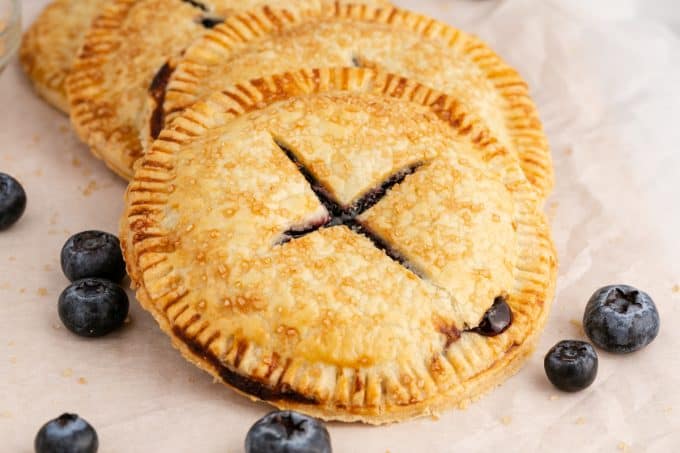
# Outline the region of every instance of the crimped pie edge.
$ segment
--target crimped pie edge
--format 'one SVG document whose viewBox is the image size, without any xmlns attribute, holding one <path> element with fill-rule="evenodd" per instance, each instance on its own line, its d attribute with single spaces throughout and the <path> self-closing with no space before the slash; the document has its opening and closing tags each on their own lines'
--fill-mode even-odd
<svg viewBox="0 0 680 453">
<path fill-rule="evenodd" d="M 69 105 L 66 93 L 65 83 L 73 60 L 76 56 L 78 43 L 72 44 L 73 53 L 69 62 L 59 61 L 58 53 L 48 51 L 43 44 L 47 37 L 55 37 L 50 31 L 58 27 L 57 36 L 64 32 L 63 27 L 69 28 L 75 25 L 71 20 L 68 25 L 58 21 L 59 17 L 68 14 L 69 4 L 76 4 L 80 0 L 53 0 L 43 9 L 35 20 L 24 33 L 19 52 L 19 60 L 23 70 L 30 80 L 36 92 L 51 105 L 67 115 L 69 111 Z M 86 13 L 85 17 L 86 23 L 79 24 L 86 28 L 94 17 Z M 87 3 L 93 3 L 87 8 L 96 8 L 101 1 L 87 0 Z M 63 45 L 66 43 L 50 41 L 51 46 Z M 39 61 L 44 58 L 47 61 Z"/>
<path fill-rule="evenodd" d="M 120 30 L 126 23 L 129 13 L 141 0 L 110 0 L 92 23 L 70 73 L 66 80 L 66 89 L 72 126 L 82 141 L 88 144 L 93 154 L 104 162 L 112 171 L 128 181 L 134 173 L 133 166 L 135 162 L 143 153 L 140 131 L 128 124 L 121 126 L 116 110 L 93 100 L 92 93 L 104 93 L 105 89 L 101 84 L 102 76 L 97 74 L 102 65 L 111 60 L 111 49 L 116 47 L 126 38 L 120 34 Z M 291 10 L 310 8 L 320 8 L 319 4 L 325 0 L 309 0 L 310 5 L 289 5 Z M 387 0 L 366 0 L 381 3 Z M 239 0 L 233 0 L 236 6 Z"/>
<path fill-rule="evenodd" d="M 478 38 L 432 18 L 393 6 L 380 7 L 337 1 L 331 6 L 322 7 L 322 11 L 307 10 L 295 16 L 276 8 L 265 7 L 232 16 L 224 23 L 209 31 L 187 51 L 174 70 L 173 78 L 181 78 L 183 82 L 179 97 L 193 96 L 193 100 L 198 101 L 199 79 L 193 74 L 208 70 L 205 62 L 212 58 L 220 58 L 228 54 L 229 46 L 246 43 L 256 37 L 266 35 L 284 26 L 288 27 L 313 19 L 350 19 L 389 25 L 396 23 L 424 37 L 439 40 L 449 47 L 458 46 L 482 71 L 511 106 L 504 113 L 514 146 L 518 150 L 520 165 L 527 178 L 536 189 L 541 199 L 547 198 L 554 184 L 553 165 L 548 143 L 535 105 L 530 96 L 528 86 L 517 71 L 504 62 L 494 51 Z M 147 106 L 147 114 L 158 107 L 150 97 Z M 169 111 L 181 109 L 183 105 L 169 106 Z M 143 132 L 142 142 L 148 142 L 148 132 Z M 167 117 L 172 118 L 172 112 Z"/>
<path fill-rule="evenodd" d="M 461 386 L 450 388 L 448 393 L 437 392 L 424 400 L 413 404 L 384 407 L 346 407 L 342 409 L 328 405 L 318 405 L 287 399 L 267 399 L 270 403 L 283 408 L 293 408 L 327 419 L 364 422 L 379 424 L 435 413 L 447 406 L 463 405 L 500 383 L 507 377 L 517 371 L 534 346 L 547 315 L 553 294 L 556 271 L 556 259 L 545 217 L 530 201 L 525 200 L 527 209 L 520 224 L 522 247 L 522 262 L 518 264 L 517 294 L 511 294 L 509 300 L 517 319 L 508 331 L 490 342 L 502 343 L 503 336 L 507 346 L 491 365 Z M 206 339 L 202 332 L 209 332 L 209 328 L 200 330 L 197 339 L 189 339 L 186 331 L 201 318 L 197 312 L 190 317 L 194 321 L 181 333 L 159 309 L 156 301 L 150 299 L 144 287 L 144 273 L 154 266 L 140 269 L 139 253 L 148 254 L 146 263 L 163 261 L 163 249 L 169 245 L 163 243 L 163 236 L 158 224 L 164 193 L 171 190 L 171 170 L 153 159 L 160 157 L 160 163 L 167 163 L 178 144 L 200 134 L 203 127 L 190 118 L 197 112 L 190 108 L 170 129 L 166 130 L 137 168 L 135 180 L 126 193 L 126 213 L 121 222 L 121 238 L 131 278 L 138 287 L 138 297 L 143 306 L 153 313 L 163 330 L 173 339 L 173 343 L 187 359 L 222 380 L 214 358 L 199 353 L 195 346 Z M 384 94 L 399 97 L 418 97 L 413 93 L 433 92 L 413 82 L 404 90 L 404 79 L 388 75 L 383 77 L 370 70 L 345 68 L 304 71 L 265 78 L 256 85 L 273 87 L 273 91 L 251 101 L 251 108 L 280 99 L 282 94 L 299 92 L 298 83 L 315 85 L 311 90 L 360 90 L 364 84 L 374 84 L 373 89 L 385 88 Z M 201 117 L 212 108 L 220 109 L 238 107 L 230 98 L 219 93 L 196 107 Z M 473 136 L 474 126 L 467 128 L 474 142 L 482 148 L 494 147 L 495 141 Z M 170 288 L 164 302 L 169 303 L 183 295 L 178 285 L 174 290 Z M 463 121 L 458 115 L 449 116 L 445 110 L 438 114 L 453 123 Z M 419 100 L 424 103 L 433 100 L 426 95 Z"/>
<path fill-rule="evenodd" d="M 86 36 L 83 46 L 79 52 L 71 72 L 66 81 L 66 89 L 69 102 L 71 123 L 75 131 L 82 141 L 88 144 L 92 153 L 104 162 L 110 169 L 123 178 L 129 179 L 129 167 L 133 164 L 124 156 L 118 156 L 114 159 L 107 155 L 102 155 L 101 149 L 105 149 L 108 138 L 103 133 L 108 129 L 107 125 L 114 117 L 113 112 L 108 109 L 94 108 L 93 103 L 86 101 L 92 92 L 103 92 L 102 88 L 97 75 L 97 71 L 106 60 L 112 46 L 117 44 L 113 33 L 122 26 L 131 8 L 136 4 L 138 0 L 111 0 L 94 20 Z M 121 137 L 134 148 L 135 142 L 135 137 Z"/>
</svg>

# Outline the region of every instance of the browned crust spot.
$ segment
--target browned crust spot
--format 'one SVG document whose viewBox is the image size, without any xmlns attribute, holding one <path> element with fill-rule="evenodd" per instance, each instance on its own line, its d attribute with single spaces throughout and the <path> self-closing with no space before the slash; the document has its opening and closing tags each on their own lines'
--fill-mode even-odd
<svg viewBox="0 0 680 453">
<path fill-rule="evenodd" d="M 452 344 L 460 339 L 461 333 L 459 329 L 457 329 L 455 325 L 442 325 L 439 330 L 446 338 L 445 348 L 448 348 Z"/>
</svg>

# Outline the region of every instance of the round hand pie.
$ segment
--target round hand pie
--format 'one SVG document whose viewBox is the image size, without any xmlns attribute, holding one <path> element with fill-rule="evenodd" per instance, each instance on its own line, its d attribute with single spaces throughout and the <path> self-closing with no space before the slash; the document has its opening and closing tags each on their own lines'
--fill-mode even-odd
<svg viewBox="0 0 680 453">
<path fill-rule="evenodd" d="M 23 38 L 20 50 L 20 61 L 25 72 L 32 81 L 37 92 L 49 103 L 65 113 L 69 112 L 69 106 L 66 94 L 65 81 L 71 69 L 78 50 L 82 44 L 87 30 L 97 13 L 109 0 L 53 0 L 42 12 L 26 32 Z"/>
<path fill-rule="evenodd" d="M 552 188 L 553 180 L 551 157 L 537 112 L 522 78 L 481 41 L 441 22 L 394 7 L 377 8 L 364 5 L 351 5 L 336 3 L 294 15 L 268 8 L 233 16 L 206 34 L 189 48 L 174 72 L 164 79 L 167 83 L 167 94 L 163 86 L 155 86 L 146 113 L 146 135 L 155 138 L 162 127 L 165 116 L 170 121 L 174 115 L 208 94 L 236 83 L 264 75 L 315 67 L 352 66 L 378 68 L 402 75 L 453 96 L 486 124 L 493 135 L 519 158 L 521 167 L 542 198 L 546 197 Z M 172 73 L 171 65 L 165 68 Z"/>
<path fill-rule="evenodd" d="M 121 234 L 126 261 L 139 298 L 186 358 L 245 395 L 327 419 L 384 423 L 434 413 L 449 406 L 466 404 L 516 372 L 533 348 L 546 317 L 554 288 L 556 262 L 548 228 L 535 194 L 513 156 L 488 135 L 457 100 L 400 77 L 363 68 L 302 70 L 236 84 L 189 108 L 164 131 L 140 162 L 127 194 Z"/>
<path fill-rule="evenodd" d="M 93 153 L 104 160 L 111 169 L 125 178 L 131 178 L 133 162 L 143 153 L 139 138 L 143 120 L 142 114 L 145 96 L 155 76 L 163 78 L 165 73 L 159 70 L 166 62 L 175 58 L 207 29 L 213 27 L 231 14 L 265 4 L 292 7 L 317 6 L 321 0 L 111 0 L 94 22 L 87 34 L 84 45 L 75 62 L 73 70 L 67 81 L 67 88 L 73 125 L 80 138 L 89 145 Z"/>
</svg>

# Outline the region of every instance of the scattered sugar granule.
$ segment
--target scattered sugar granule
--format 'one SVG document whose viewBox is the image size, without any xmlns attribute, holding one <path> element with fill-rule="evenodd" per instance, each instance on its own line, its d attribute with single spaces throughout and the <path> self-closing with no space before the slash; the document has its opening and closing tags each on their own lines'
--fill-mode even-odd
<svg viewBox="0 0 680 453">
<path fill-rule="evenodd" d="M 631 450 L 630 446 L 626 443 L 622 441 L 617 445 L 617 446 L 620 451 L 625 452 L 630 452 Z"/>
<path fill-rule="evenodd" d="M 507 426 L 511 424 L 512 422 L 512 417 L 510 416 L 503 416 L 501 419 L 502 424 Z"/>
<path fill-rule="evenodd" d="M 586 422 L 586 418 L 584 417 L 578 417 L 576 420 L 576 424 L 579 425 L 584 425 Z"/>
<path fill-rule="evenodd" d="M 83 195 L 87 197 L 91 195 L 94 191 L 98 189 L 98 186 L 96 181 L 92 179 L 82 191 Z"/>
<path fill-rule="evenodd" d="M 72 376 L 73 374 L 73 370 L 70 368 L 66 368 L 68 369 L 63 370 L 61 374 L 62 376 L 63 377 L 68 378 Z"/>
<path fill-rule="evenodd" d="M 39 296 L 43 297 L 48 295 L 48 292 L 46 288 L 42 287 L 39 287 L 41 288 L 38 288 L 37 292 Z"/>
<path fill-rule="evenodd" d="M 560 397 L 557 395 L 552 395 L 548 398 L 552 401 L 558 400 Z"/>
<path fill-rule="evenodd" d="M 87 384 L 87 382 L 86 378 L 82 377 L 80 377 L 77 382 L 79 382 L 77 383 L 83 385 Z"/>
</svg>

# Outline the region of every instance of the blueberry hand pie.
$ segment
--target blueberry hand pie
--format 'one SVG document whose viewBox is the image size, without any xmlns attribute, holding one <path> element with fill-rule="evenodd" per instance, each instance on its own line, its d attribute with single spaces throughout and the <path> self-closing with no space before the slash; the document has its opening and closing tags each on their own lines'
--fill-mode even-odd
<svg viewBox="0 0 680 453">
<path fill-rule="evenodd" d="M 66 95 L 65 82 L 70 71 L 75 57 L 84 39 L 87 30 L 97 13 L 109 0 L 53 0 L 41 13 L 24 35 L 20 51 L 20 61 L 25 72 L 32 81 L 35 89 L 47 102 L 65 113 L 69 111 L 68 101 Z"/>
<path fill-rule="evenodd" d="M 231 14 L 265 4 L 289 8 L 313 6 L 319 9 L 318 3 L 324 0 L 111 0 L 96 19 L 88 32 L 83 46 L 75 62 L 73 70 L 67 81 L 67 87 L 72 122 L 81 139 L 89 145 L 94 154 L 103 159 L 112 170 L 126 178 L 132 177 L 132 164 L 142 153 L 139 136 L 143 119 L 142 114 L 145 96 L 155 77 L 161 79 L 168 76 L 164 64 L 179 56 L 183 50 L 204 32 L 218 24 Z"/>
<path fill-rule="evenodd" d="M 529 96 L 527 85 L 515 70 L 511 68 L 480 40 L 441 22 L 394 7 L 381 8 L 335 3 L 294 16 L 269 8 L 233 16 L 223 24 L 217 26 L 188 49 L 176 68 L 168 67 L 167 90 L 162 86 L 154 87 L 146 113 L 146 135 L 155 138 L 165 122 L 202 97 L 232 84 L 269 74 L 315 67 L 349 66 L 377 68 L 402 75 L 453 96 L 486 124 L 492 135 L 516 155 L 524 172 L 542 199 L 547 196 L 553 184 L 552 163 L 546 140 L 534 105 Z"/>
<path fill-rule="evenodd" d="M 140 301 L 187 359 L 246 396 L 327 419 L 378 424 L 436 413 L 447 407 L 465 405 L 516 372 L 534 347 L 549 309 L 555 281 L 556 260 L 549 232 L 536 195 L 513 155 L 487 134 L 462 101 L 404 78 L 365 67 L 303 70 L 236 83 L 185 110 L 160 135 L 140 161 L 127 193 L 121 235 L 128 268 Z"/>
</svg>

